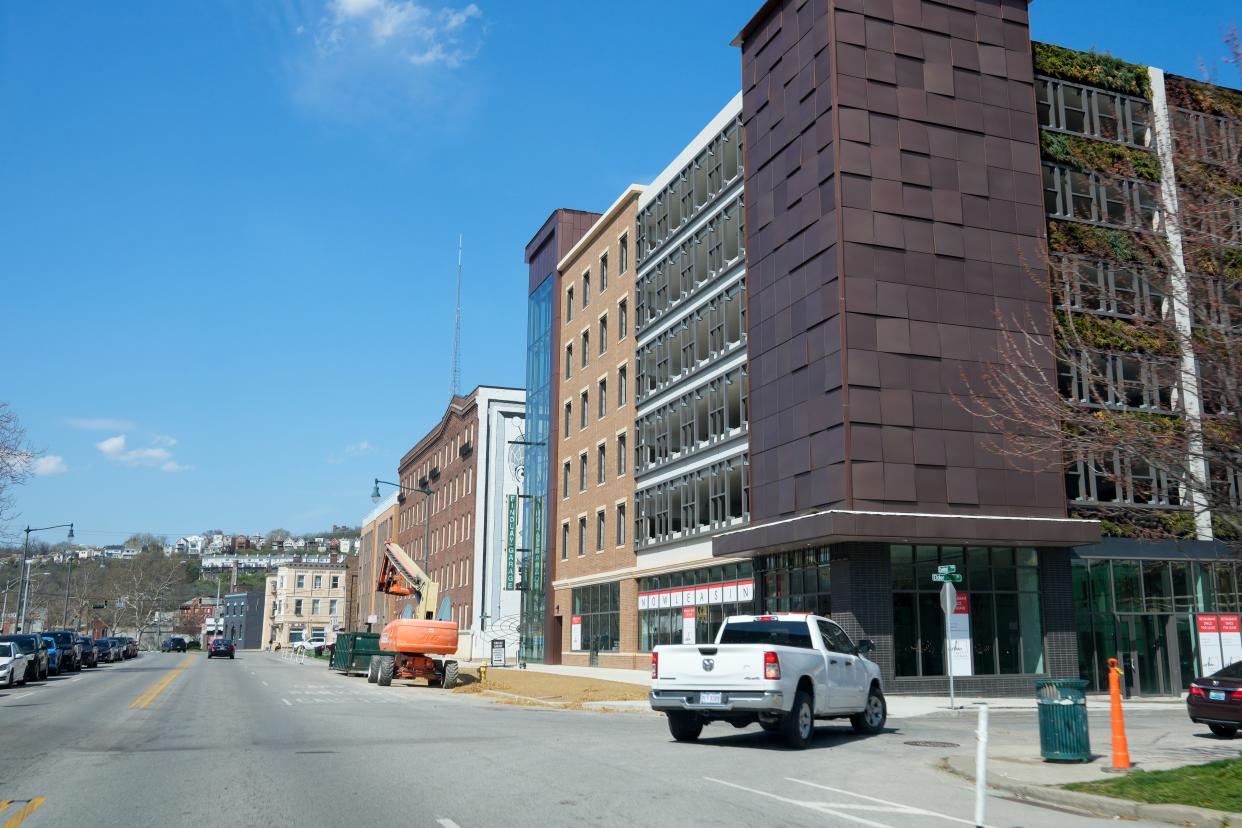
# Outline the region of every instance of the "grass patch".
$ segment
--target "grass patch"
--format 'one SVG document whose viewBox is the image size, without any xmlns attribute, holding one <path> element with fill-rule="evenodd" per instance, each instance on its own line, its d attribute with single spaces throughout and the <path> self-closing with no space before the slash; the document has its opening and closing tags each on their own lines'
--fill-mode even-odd
<svg viewBox="0 0 1242 828">
<path fill-rule="evenodd" d="M 1230 759 L 1164 771 L 1143 772 L 1107 780 L 1067 784 L 1065 789 L 1154 804 L 1181 804 L 1232 812 L 1242 812 L 1242 759 Z"/>
</svg>

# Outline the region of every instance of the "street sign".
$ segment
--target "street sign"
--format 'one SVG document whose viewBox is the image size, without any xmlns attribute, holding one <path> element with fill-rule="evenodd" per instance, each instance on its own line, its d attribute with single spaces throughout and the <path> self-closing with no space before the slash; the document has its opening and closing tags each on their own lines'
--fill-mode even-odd
<svg viewBox="0 0 1242 828">
<path fill-rule="evenodd" d="M 942 565 L 938 566 L 937 572 L 940 574 L 955 573 L 956 571 L 956 565 Z"/>
<path fill-rule="evenodd" d="M 951 583 L 949 582 L 956 583 L 962 582 L 963 578 L 962 574 L 952 573 L 933 573 L 932 578 L 933 582 Z"/>
<path fill-rule="evenodd" d="M 954 610 L 956 606 L 956 590 L 952 583 L 946 582 L 942 585 L 940 593 L 940 604 L 943 612 L 950 615 Z"/>
</svg>

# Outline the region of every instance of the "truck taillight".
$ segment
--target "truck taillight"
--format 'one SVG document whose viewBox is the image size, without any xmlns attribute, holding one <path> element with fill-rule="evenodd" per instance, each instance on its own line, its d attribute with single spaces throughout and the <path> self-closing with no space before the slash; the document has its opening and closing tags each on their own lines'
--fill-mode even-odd
<svg viewBox="0 0 1242 828">
<path fill-rule="evenodd" d="M 658 679 L 658 653 L 653 652 L 651 662 L 651 679 Z"/>
<path fill-rule="evenodd" d="M 764 676 L 765 680 L 779 680 L 781 676 L 780 671 L 780 666 L 777 653 L 773 651 L 766 651 L 764 654 Z"/>
</svg>

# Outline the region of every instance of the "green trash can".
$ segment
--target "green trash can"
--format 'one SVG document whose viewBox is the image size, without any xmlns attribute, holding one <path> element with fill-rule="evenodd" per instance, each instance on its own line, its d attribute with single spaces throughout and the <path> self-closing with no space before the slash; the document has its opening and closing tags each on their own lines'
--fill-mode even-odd
<svg viewBox="0 0 1242 828">
<path fill-rule="evenodd" d="M 1038 712 L 1041 756 L 1045 760 L 1086 762 L 1090 760 L 1090 747 L 1085 692 L 1087 681 L 1066 679 L 1044 679 L 1035 681 Z"/>
</svg>

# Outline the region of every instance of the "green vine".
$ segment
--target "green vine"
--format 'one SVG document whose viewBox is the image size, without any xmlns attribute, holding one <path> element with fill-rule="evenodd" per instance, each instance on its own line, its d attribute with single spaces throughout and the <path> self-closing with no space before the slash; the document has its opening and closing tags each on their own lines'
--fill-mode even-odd
<svg viewBox="0 0 1242 828">
<path fill-rule="evenodd" d="M 1149 99 L 1151 95 L 1149 77 L 1145 68 L 1095 51 L 1082 52 L 1044 43 L 1033 42 L 1034 69 L 1038 73 L 1066 80 L 1083 83 Z"/>
<path fill-rule="evenodd" d="M 1063 311 L 1056 311 L 1056 318 L 1059 329 L 1067 332 L 1089 347 L 1109 351 L 1142 351 L 1150 354 L 1173 355 L 1177 353 L 1176 344 L 1163 336 L 1157 330 L 1138 327 L 1122 320 L 1088 314 L 1067 313 Z"/>
<path fill-rule="evenodd" d="M 1131 232 L 1068 221 L 1054 219 L 1048 222 L 1048 239 L 1050 252 L 1080 254 L 1122 262 L 1153 263 L 1161 257 L 1152 240 Z"/>
<path fill-rule="evenodd" d="M 1110 537 L 1150 539 L 1171 538 L 1193 539 L 1195 535 L 1194 515 L 1189 511 L 1180 510 L 1145 509 L 1140 507 L 1110 513 L 1108 517 L 1102 517 L 1100 513 L 1089 508 L 1071 509 L 1070 515 L 1074 518 L 1099 520 L 1101 536 Z"/>
<path fill-rule="evenodd" d="M 1242 118 L 1242 93 L 1228 88 L 1199 82 L 1188 78 L 1174 75 L 1166 75 L 1165 82 L 1167 97 L 1170 105 L 1176 107 L 1238 118 Z"/>
<path fill-rule="evenodd" d="M 1047 130 L 1041 130 L 1040 145 L 1043 158 L 1064 163 L 1085 171 L 1106 171 L 1115 175 L 1156 181 L 1160 180 L 1160 170 L 1154 155 L 1149 151 Z"/>
</svg>

